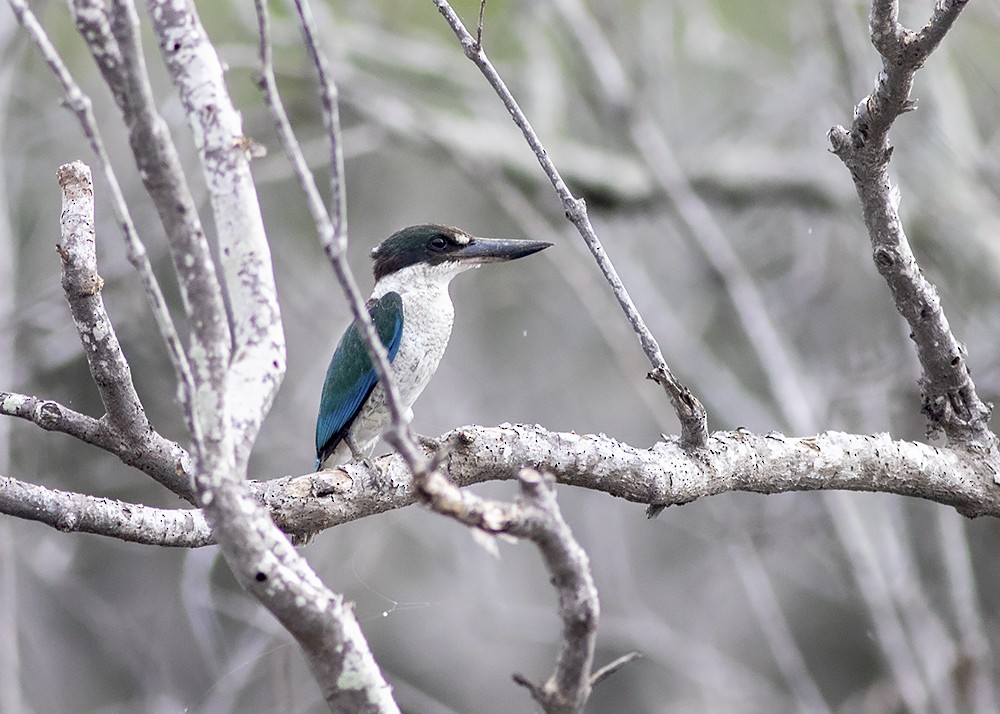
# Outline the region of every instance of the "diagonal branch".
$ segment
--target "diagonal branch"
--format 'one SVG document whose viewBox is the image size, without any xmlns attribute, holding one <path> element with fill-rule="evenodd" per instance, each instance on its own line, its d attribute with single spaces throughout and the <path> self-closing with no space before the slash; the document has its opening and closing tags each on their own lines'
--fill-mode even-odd
<svg viewBox="0 0 1000 714">
<path fill-rule="evenodd" d="M 693 188 L 691 180 L 681 165 L 669 140 L 646 108 L 625 67 L 598 21 L 580 0 L 554 0 L 553 4 L 578 46 L 580 59 L 588 65 L 610 112 L 620 117 L 638 154 L 645 161 L 654 180 L 658 182 L 681 224 L 717 275 L 729 297 L 734 312 L 768 382 L 770 389 L 785 418 L 785 423 L 794 431 L 806 433 L 816 428 L 814 397 L 803 380 L 794 354 L 773 318 L 761 293 L 729 238 L 706 204 Z"/>
<path fill-rule="evenodd" d="M 914 76 L 954 22 L 968 0 L 941 0 L 929 22 L 918 34 L 898 24 L 898 3 L 894 0 L 874 0 L 870 17 L 871 40 L 882 56 L 883 68 L 876 80 L 874 91 L 856 106 L 850 130 L 837 125 L 828 132 L 833 151 L 849 169 L 859 195 L 877 269 L 889 286 L 896 307 L 909 325 L 921 367 L 922 408 L 928 419 L 929 432 L 943 432 L 951 442 L 992 451 L 997 441 L 989 426 L 991 408 L 979 399 L 967 365 L 965 347 L 954 337 L 934 286 L 924 276 L 911 249 L 898 214 L 899 190 L 892 185 L 888 167 L 893 150 L 887 134 L 898 116 L 916 107 L 910 97 Z"/>
<path fill-rule="evenodd" d="M 332 218 L 323 203 L 315 182 L 287 116 L 276 85 L 270 37 L 270 20 L 263 1 L 256 0 L 261 68 L 259 83 L 276 124 L 278 134 L 305 196 L 323 249 L 332 266 L 372 360 L 379 382 L 383 387 L 390 416 L 390 426 L 384 437 L 404 458 L 411 472 L 422 477 L 429 467 L 428 461 L 417 448 L 406 419 L 386 350 L 378 336 L 365 306 L 365 302 L 346 258 L 347 237 L 346 193 L 343 184 L 343 156 L 336 86 L 329 72 L 327 62 L 317 43 L 318 35 L 308 1 L 296 0 L 301 29 L 321 87 L 324 121 L 331 153 L 331 189 L 334 201 L 334 214 Z"/>
<path fill-rule="evenodd" d="M 498 95 L 533 152 L 560 199 L 567 217 L 576 227 L 609 284 L 652 366 L 647 376 L 664 387 L 680 422 L 684 446 L 695 448 L 703 447 L 708 436 L 707 418 L 704 408 L 694 394 L 677 380 L 668 367 L 657 342 L 638 311 L 599 239 L 589 219 L 585 202 L 573 195 L 519 105 L 480 45 L 465 27 L 458 15 L 446 0 L 434 0 L 435 5 L 459 40 L 465 54 L 479 69 Z"/>
<path fill-rule="evenodd" d="M 94 380 L 105 408 L 108 421 L 113 427 L 122 431 L 125 438 L 134 441 L 150 428 L 133 383 L 131 372 L 105 307 L 101 293 L 105 284 L 97 271 L 94 213 L 94 193 L 90 168 L 80 161 L 59 167 L 58 180 L 62 192 L 61 241 L 56 247 L 61 259 L 62 286 Z"/>
<path fill-rule="evenodd" d="M 54 401 L 16 393 L 0 391 L 0 415 L 13 416 L 33 423 L 45 430 L 67 434 L 115 455 L 124 463 L 147 474 L 184 499 L 194 502 L 194 495 L 187 475 L 191 470 L 191 460 L 189 455 L 182 447 L 154 431 L 150 431 L 146 439 L 138 444 L 124 442 L 106 421 L 82 414 Z"/>
</svg>

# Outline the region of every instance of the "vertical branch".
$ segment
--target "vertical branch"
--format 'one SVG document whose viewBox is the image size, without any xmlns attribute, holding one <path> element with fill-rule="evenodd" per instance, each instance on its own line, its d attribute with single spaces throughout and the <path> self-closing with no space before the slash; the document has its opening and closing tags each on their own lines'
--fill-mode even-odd
<svg viewBox="0 0 1000 714">
<path fill-rule="evenodd" d="M 233 399 L 228 415 L 239 447 L 238 464 L 242 467 L 284 375 L 286 355 L 271 259 L 256 192 L 249 169 L 240 116 L 225 89 L 222 65 L 192 4 L 147 0 L 150 17 L 168 70 L 182 102 L 199 152 L 217 229 L 221 269 L 232 312 L 232 360 L 224 372 L 209 375 Z M 227 319 L 216 301 L 204 318 L 214 324 Z M 217 342 L 205 348 L 220 357 L 230 346 Z"/>
<path fill-rule="evenodd" d="M 977 590 L 975 572 L 964 520 L 948 510 L 938 509 L 935 513 L 939 540 L 944 558 L 948 595 L 952 603 L 958 636 L 959 656 L 952 669 L 959 710 L 983 712 L 997 710 L 997 697 L 993 674 L 994 659 L 986 633 L 988 632 Z"/>
<path fill-rule="evenodd" d="M 122 193 L 101 138 L 93 112 L 91 99 L 83 93 L 32 12 L 22 0 L 9 0 L 15 16 L 34 41 L 46 62 L 63 87 L 66 95 L 66 104 L 76 116 L 100 164 L 111 189 L 113 205 L 125 235 L 129 258 L 135 268 L 146 291 L 148 301 L 152 310 L 182 386 L 182 399 L 189 398 L 192 384 L 189 366 L 158 283 L 146 256 L 145 248 L 139 240 Z M 132 433 L 150 441 L 147 448 L 118 449 L 114 452 L 127 463 L 134 465 L 149 461 L 143 455 L 152 451 L 174 454 L 177 468 L 168 470 L 141 468 L 180 495 L 190 499 L 190 489 L 184 475 L 189 465 L 187 456 L 179 446 L 164 439 L 148 428 L 144 433 L 141 424 L 135 424 Z M 110 423 L 114 429 L 123 429 L 122 423 Z M 186 416 L 191 427 L 190 409 L 185 408 Z M 129 385 L 123 385 L 122 389 L 134 389 Z"/>
<path fill-rule="evenodd" d="M 66 95 L 66 104 L 75 114 L 110 187 L 113 206 L 125 237 L 128 259 L 135 269 L 146 292 L 147 298 L 181 385 L 181 396 L 190 427 L 190 398 L 192 382 L 188 363 L 160 287 L 148 259 L 145 248 L 139 238 L 115 173 L 112 167 L 95 119 L 90 98 L 84 94 L 32 13 L 21 0 L 11 0 L 11 5 L 19 21 L 33 38 L 46 61 L 62 85 Z M 114 52 L 102 52 L 100 56 L 114 60 Z M 99 36 L 95 36 L 95 46 L 99 47 Z"/>
<path fill-rule="evenodd" d="M 332 210 L 331 215 L 333 244 L 333 249 L 340 255 L 346 255 L 348 230 L 345 174 L 339 106 L 339 93 L 329 69 L 329 64 L 324 53 L 320 51 L 317 39 L 317 29 L 308 0 L 295 0 L 300 19 L 300 26 L 305 40 L 306 48 L 317 72 L 317 78 L 319 83 L 323 122 L 329 144 L 330 156 L 330 183 Z"/>
<path fill-rule="evenodd" d="M 328 632 L 326 641 L 338 652 L 347 652 L 351 656 L 331 658 L 321 649 L 306 648 L 314 674 L 321 685 L 327 702 L 341 710 L 376 711 L 392 712 L 398 710 L 386 683 L 350 608 L 342 608 L 324 625 Z M 279 136 L 298 178 L 314 221 L 321 235 L 331 241 L 335 232 L 284 109 L 275 78 L 270 32 L 270 18 L 265 0 L 255 0 L 261 69 L 258 81 L 275 121 Z M 354 291 L 360 301 L 360 295 L 355 284 Z M 346 227 L 346 221 L 339 225 Z"/>
<path fill-rule="evenodd" d="M 528 688 L 547 713 L 582 711 L 590 695 L 592 686 L 592 668 L 596 643 L 596 632 L 600 609 L 597 590 L 591 574 L 588 556 L 576 540 L 557 506 L 554 478 L 525 469 L 519 476 L 523 513 L 521 518 L 512 521 L 505 529 L 508 534 L 532 540 L 539 549 L 559 598 L 559 613 L 563 626 L 563 635 L 555 672 L 543 685 L 533 685 L 517 674 L 514 679 Z"/>
<path fill-rule="evenodd" d="M 62 241 L 57 247 L 62 262 L 62 285 L 93 379 L 107 414 L 97 424 L 100 435 L 97 439 L 127 446 L 118 448 L 119 457 L 137 462 L 144 459 L 151 453 L 168 453 L 174 456 L 175 470 L 145 469 L 162 483 L 179 495 L 190 498 L 190 488 L 182 474 L 187 465 L 186 454 L 175 444 L 165 439 L 152 429 L 133 384 L 131 372 L 101 297 L 103 282 L 97 272 L 95 236 L 93 183 L 90 168 L 79 161 L 59 168 L 58 177 L 63 196 L 61 219 Z"/>
<path fill-rule="evenodd" d="M 175 149 L 165 123 L 156 111 L 142 53 L 138 47 L 138 20 L 133 3 L 116 0 L 112 13 L 103 0 L 73 0 L 71 8 L 78 31 L 87 39 L 86 45 L 114 98 L 128 132 L 129 142 L 139 175 L 157 210 L 167 235 L 168 243 L 184 306 L 193 326 L 192 349 L 201 354 L 206 344 L 229 344 L 228 323 L 208 321 L 191 311 L 191 294 L 197 294 L 200 304 L 210 304 L 213 298 L 221 302 L 221 295 L 209 247 Z M 174 330 L 158 287 L 153 280 L 143 282 L 154 282 L 146 291 L 158 322 L 169 324 L 161 329 L 181 386 L 181 399 L 189 431 L 196 442 L 200 440 L 200 428 L 194 418 L 194 375 Z M 112 198 L 122 221 L 130 260 L 141 276 L 152 275 L 145 249 L 138 237 L 109 161 L 101 148 L 98 153 L 112 189 Z M 220 361 L 228 360 L 228 355 L 220 355 Z M 197 375 L 204 382 L 206 373 Z"/>
<path fill-rule="evenodd" d="M 525 468 L 519 474 L 520 498 L 511 504 L 492 501 L 460 489 L 436 471 L 429 472 L 423 487 L 435 510 L 469 527 L 491 534 L 506 534 L 530 540 L 538 547 L 559 599 L 559 614 L 563 624 L 561 645 L 554 674 L 542 684 L 534 684 L 521 674 L 514 675 L 515 681 L 528 689 L 547 714 L 565 714 L 582 711 L 594 685 L 634 658 L 630 655 L 608 665 L 597 672 L 592 671 L 600 609 L 597 590 L 590 571 L 589 558 L 562 517 L 556 499 L 555 478 Z"/>
</svg>

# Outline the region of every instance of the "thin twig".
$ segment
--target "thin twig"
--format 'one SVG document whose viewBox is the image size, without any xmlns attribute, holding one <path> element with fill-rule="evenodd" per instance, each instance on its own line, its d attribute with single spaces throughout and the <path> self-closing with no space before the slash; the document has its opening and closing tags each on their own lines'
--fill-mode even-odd
<svg viewBox="0 0 1000 714">
<path fill-rule="evenodd" d="M 796 642 L 790 624 L 782 611 L 779 599 L 756 546 L 748 538 L 731 542 L 728 547 L 730 558 L 747 594 L 750 607 L 755 613 L 779 672 L 795 698 L 798 710 L 819 713 L 831 711 L 807 665 L 802 651 Z"/>
<path fill-rule="evenodd" d="M 481 49 L 483 45 L 484 18 L 487 0 L 481 0 L 480 3 L 476 36 L 476 47 Z"/>
<path fill-rule="evenodd" d="M 337 253 L 346 254 L 348 232 L 346 190 L 342 134 L 339 109 L 339 92 L 331 74 L 326 56 L 319 48 L 318 34 L 311 8 L 307 0 L 294 0 L 300 19 L 300 26 L 304 37 L 307 50 L 316 70 L 319 85 L 323 120 L 329 146 L 330 158 L 329 164 L 332 211 L 331 217 L 333 241 Z"/>
<path fill-rule="evenodd" d="M 284 148 L 291 161 L 311 211 L 321 245 L 330 262 L 348 303 L 354 321 L 359 327 L 385 395 L 390 417 L 390 426 L 384 437 L 405 459 L 412 472 L 420 477 L 427 471 L 428 462 L 412 437 L 386 351 L 376 332 L 365 305 L 365 301 L 346 259 L 347 240 L 346 195 L 343 184 L 343 157 L 336 86 L 329 72 L 325 56 L 317 44 L 318 33 L 307 0 L 296 0 L 304 38 L 320 83 L 324 117 L 332 156 L 331 176 L 332 190 L 335 200 L 333 221 L 325 208 L 281 103 L 274 77 L 272 56 L 266 33 L 269 26 L 260 20 L 261 85 L 267 102 L 272 110 Z M 257 0 L 258 17 L 263 18 L 263 3 Z"/>
<path fill-rule="evenodd" d="M 709 264 L 719 277 L 762 371 L 767 378 L 770 390 L 789 428 L 798 433 L 808 433 L 816 429 L 811 392 L 804 384 L 795 360 L 773 320 L 761 294 L 726 234 L 706 204 L 694 190 L 666 136 L 646 110 L 620 58 L 613 48 L 600 24 L 580 0 L 555 0 L 554 5 L 577 44 L 580 56 L 601 88 L 601 96 L 609 107 L 626 125 L 633 144 L 672 205 L 679 222 Z"/>
<path fill-rule="evenodd" d="M 627 665 L 643 656 L 640 652 L 634 651 L 626 654 L 601 667 L 592 674 L 590 684 L 592 689 L 617 672 Z"/>
<path fill-rule="evenodd" d="M 677 380 L 667 365 L 658 344 L 639 313 L 590 222 L 584 200 L 574 197 L 515 99 L 481 47 L 466 28 L 447 0 L 434 0 L 435 5 L 457 37 L 467 57 L 476 65 L 500 98 L 529 145 L 560 199 L 567 217 L 575 226 L 590 250 L 624 312 L 652 366 L 647 376 L 663 386 L 669 397 L 680 422 L 683 443 L 691 449 L 704 446 L 708 435 L 707 418 L 704 408 L 695 396 Z"/>
<path fill-rule="evenodd" d="M 969 540 L 964 522 L 951 513 L 939 510 L 935 515 L 941 551 L 944 555 L 944 573 L 946 577 L 948 599 L 952 602 L 959 647 L 959 660 L 953 665 L 954 683 L 960 702 L 966 702 L 970 711 L 992 711 L 997 709 L 997 693 L 992 674 L 994 657 L 986 633 L 988 632 L 977 586 Z"/>
<path fill-rule="evenodd" d="M 830 494 L 828 503 L 834 527 L 850 561 L 857 589 L 871 616 L 870 620 L 879 646 L 907 712 L 928 712 L 928 683 L 921 678 L 919 663 L 885 575 L 880 567 L 875 547 L 868 535 L 858 509 L 853 507 L 846 494 Z"/>
</svg>

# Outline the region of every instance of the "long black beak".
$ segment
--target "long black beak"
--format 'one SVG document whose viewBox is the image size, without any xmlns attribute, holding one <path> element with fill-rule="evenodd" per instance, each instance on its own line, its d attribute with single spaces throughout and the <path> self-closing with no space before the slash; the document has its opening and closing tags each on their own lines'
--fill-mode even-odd
<svg viewBox="0 0 1000 714">
<path fill-rule="evenodd" d="M 547 242 L 523 240 L 472 237 L 470 241 L 459 249 L 451 253 L 450 257 L 464 263 L 480 264 L 494 262 L 503 262 L 518 259 L 538 252 L 553 245 Z"/>
</svg>

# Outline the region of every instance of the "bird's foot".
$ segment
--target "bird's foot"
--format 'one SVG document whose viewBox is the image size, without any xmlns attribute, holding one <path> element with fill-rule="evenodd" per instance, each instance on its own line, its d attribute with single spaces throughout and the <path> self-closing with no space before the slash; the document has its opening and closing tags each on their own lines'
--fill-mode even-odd
<svg viewBox="0 0 1000 714">
<path fill-rule="evenodd" d="M 373 474 L 376 479 L 381 479 L 383 475 L 381 468 L 376 465 L 373 460 L 366 451 L 360 448 L 353 438 L 346 436 L 345 441 L 351 452 L 354 461 L 363 463 L 368 470 Z"/>
</svg>

